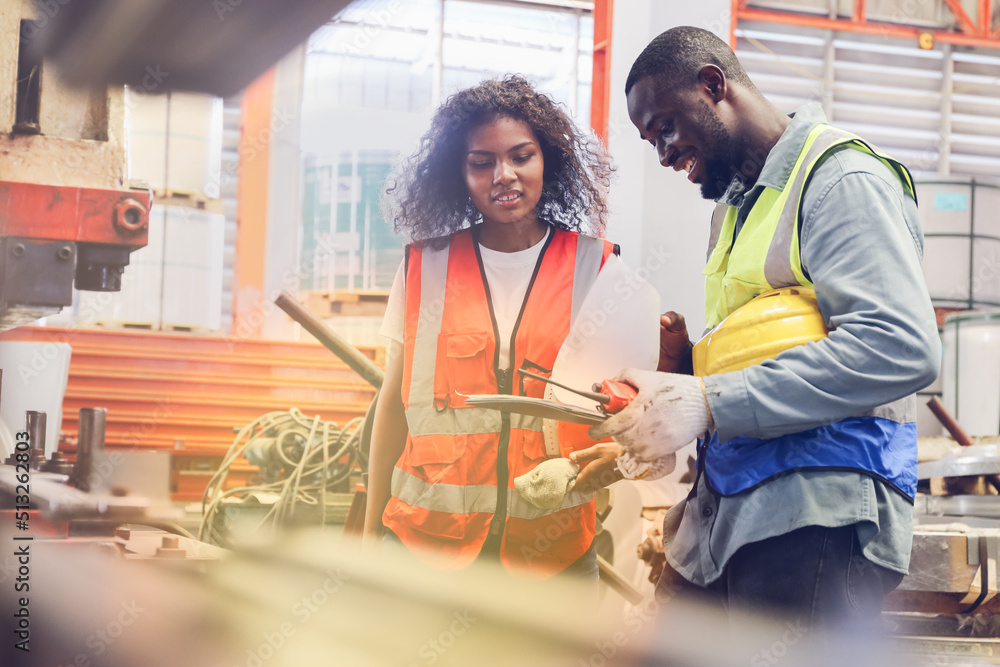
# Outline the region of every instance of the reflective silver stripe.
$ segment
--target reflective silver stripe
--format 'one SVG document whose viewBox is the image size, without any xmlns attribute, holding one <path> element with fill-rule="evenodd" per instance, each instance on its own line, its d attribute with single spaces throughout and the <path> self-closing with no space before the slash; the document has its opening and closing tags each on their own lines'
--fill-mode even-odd
<svg viewBox="0 0 1000 667">
<path fill-rule="evenodd" d="M 798 223 L 798 214 L 803 188 L 813 162 L 833 146 L 847 139 L 856 139 L 855 135 L 828 126 L 815 139 L 800 163 L 793 182 L 786 184 L 785 189 L 789 193 L 781 210 L 775 231 L 765 260 L 764 271 L 766 281 L 772 288 L 776 288 L 800 284 L 791 266 L 791 244 L 795 227 Z"/>
<path fill-rule="evenodd" d="M 915 393 L 887 404 L 882 405 L 856 415 L 860 417 L 870 416 L 884 419 L 902 424 L 908 423 L 916 421 L 917 406 Z"/>
<path fill-rule="evenodd" d="M 412 407 L 405 411 L 410 434 L 414 436 L 475 434 L 480 433 L 498 433 L 501 428 L 502 413 L 496 410 L 481 408 L 464 408 L 439 411 L 432 406 Z M 511 427 L 528 431 L 541 432 L 543 427 L 541 417 L 509 413 Z"/>
<path fill-rule="evenodd" d="M 483 512 L 495 513 L 496 509 L 497 487 L 493 485 L 473 485 L 431 484 L 408 472 L 397 467 L 393 471 L 391 486 L 392 495 L 408 505 L 432 511 L 453 514 L 467 514 Z M 553 510 L 546 510 L 534 507 L 521 498 L 512 488 L 508 494 L 507 516 L 525 519 L 537 519 L 560 510 L 585 504 L 594 498 L 594 493 L 572 492 L 568 494 L 559 509 Z"/>
<path fill-rule="evenodd" d="M 603 240 L 579 234 L 577 238 L 576 256 L 571 309 L 571 322 L 575 321 L 577 314 L 586 296 L 597 277 L 602 261 L 604 246 Z"/>
<path fill-rule="evenodd" d="M 438 336 L 441 331 L 446 289 L 449 245 L 437 250 L 426 245 L 421 251 L 420 308 L 414 344 L 414 350 L 411 362 L 411 383 L 408 403 L 412 406 L 433 406 L 434 390 L 434 376 Z"/>
<path fill-rule="evenodd" d="M 443 435 L 475 434 L 480 433 L 498 433 L 501 427 L 501 413 L 497 411 L 477 408 L 450 409 L 439 411 L 431 405 L 423 405 L 405 410 L 409 431 L 412 436 Z"/>
<path fill-rule="evenodd" d="M 495 513 L 496 507 L 497 489 L 496 485 L 471 485 L 467 486 L 443 484 L 431 484 L 397 467 L 393 472 L 391 484 L 391 494 L 408 505 L 428 510 L 453 514 L 466 514 L 482 512 Z"/>
<path fill-rule="evenodd" d="M 711 223 L 710 237 L 708 245 L 708 251 L 706 257 L 706 262 L 710 260 L 718 242 L 726 216 L 730 207 L 725 204 L 718 204 L 715 208 L 713 212 Z"/>
<path fill-rule="evenodd" d="M 543 419 L 539 417 L 514 413 L 510 413 L 510 422 L 511 428 L 515 428 L 528 431 L 543 432 Z"/>
</svg>

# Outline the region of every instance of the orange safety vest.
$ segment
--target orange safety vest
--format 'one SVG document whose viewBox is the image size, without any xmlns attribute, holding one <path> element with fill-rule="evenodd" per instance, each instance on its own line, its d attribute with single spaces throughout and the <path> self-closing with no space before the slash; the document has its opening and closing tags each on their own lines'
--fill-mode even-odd
<svg viewBox="0 0 1000 667">
<path fill-rule="evenodd" d="M 542 397 L 543 383 L 524 383 L 514 369 L 523 368 L 546 374 L 552 367 L 571 322 L 614 244 L 606 241 L 554 228 L 540 253 L 512 338 L 510 365 L 500 371 L 497 330 L 475 234 L 469 229 L 454 234 L 445 248 L 407 247 L 402 398 L 409 430 L 405 449 L 392 473 L 391 498 L 382 517 L 385 525 L 426 564 L 449 571 L 466 567 L 478 557 L 490 533 L 500 540 L 500 561 L 510 570 L 526 570 L 546 576 L 557 574 L 581 557 L 592 543 L 595 532 L 594 494 L 571 492 L 557 510 L 542 510 L 527 503 L 514 491 L 514 479 L 546 460 L 541 418 L 465 406 L 461 396 L 475 394 L 515 393 Z"/>
</svg>

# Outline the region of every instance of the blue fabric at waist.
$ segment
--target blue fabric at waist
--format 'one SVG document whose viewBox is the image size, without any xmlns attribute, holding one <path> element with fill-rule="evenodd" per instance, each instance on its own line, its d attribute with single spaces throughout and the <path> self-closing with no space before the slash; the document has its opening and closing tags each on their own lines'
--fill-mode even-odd
<svg viewBox="0 0 1000 667">
<path fill-rule="evenodd" d="M 760 439 L 738 436 L 721 443 L 714 432 L 704 450 L 705 470 L 710 488 L 724 496 L 740 493 L 785 472 L 804 469 L 853 469 L 869 473 L 883 479 L 912 500 L 916 492 L 917 439 L 915 422 L 900 423 L 877 417 L 851 417 L 829 425 L 772 439 Z"/>
</svg>

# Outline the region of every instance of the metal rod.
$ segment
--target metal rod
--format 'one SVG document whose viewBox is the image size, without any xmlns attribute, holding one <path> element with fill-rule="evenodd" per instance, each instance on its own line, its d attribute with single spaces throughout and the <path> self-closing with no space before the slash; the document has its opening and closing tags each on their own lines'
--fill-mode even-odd
<svg viewBox="0 0 1000 667">
<path fill-rule="evenodd" d="M 969 280 L 968 307 L 970 310 L 974 308 L 974 286 L 976 281 L 974 271 L 975 261 L 975 238 L 976 230 L 975 226 L 976 220 L 976 184 L 974 178 L 970 185 L 969 218 L 970 225 L 969 230 Z"/>
<path fill-rule="evenodd" d="M 597 561 L 600 581 L 601 581 L 620 594 L 629 602 L 634 605 L 641 603 L 644 599 L 644 595 L 618 572 L 614 568 L 606 559 L 598 554 Z"/>
<path fill-rule="evenodd" d="M 361 352 L 324 323 L 313 315 L 299 302 L 286 291 L 282 291 L 275 300 L 275 304 L 301 325 L 325 347 L 341 359 L 367 381 L 376 388 L 380 388 L 384 378 L 384 372 Z"/>
<path fill-rule="evenodd" d="M 928 401 L 927 406 L 956 441 L 960 445 L 964 447 L 971 446 L 973 443 L 962 427 L 957 423 L 937 397 L 935 396 Z"/>
<path fill-rule="evenodd" d="M 78 441 L 76 461 L 74 465 L 72 477 L 79 489 L 86 491 L 91 490 L 91 478 L 93 470 L 94 455 L 104 452 L 105 436 L 106 408 L 84 408 L 79 409 L 78 428 Z"/>
<path fill-rule="evenodd" d="M 38 470 L 45 459 L 46 423 L 47 419 L 46 413 L 41 411 L 26 411 L 25 415 L 26 429 L 28 433 L 30 450 L 30 466 L 34 469 Z"/>
<path fill-rule="evenodd" d="M 610 397 L 602 393 L 581 390 L 573 388 L 523 369 L 518 369 L 518 373 L 564 389 L 571 392 L 596 401 L 603 405 L 610 401 Z"/>
</svg>

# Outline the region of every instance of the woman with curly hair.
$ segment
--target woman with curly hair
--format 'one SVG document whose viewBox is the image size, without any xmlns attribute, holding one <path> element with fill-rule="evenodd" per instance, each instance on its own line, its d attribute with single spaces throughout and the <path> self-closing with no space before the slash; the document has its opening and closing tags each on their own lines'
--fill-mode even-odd
<svg viewBox="0 0 1000 667">
<path fill-rule="evenodd" d="M 594 484 L 585 490 L 564 489 L 573 472 L 551 478 L 535 469 L 548 459 L 563 457 L 590 442 L 558 442 L 539 418 L 465 406 L 464 397 L 473 394 L 544 395 L 545 385 L 516 371 L 548 375 L 575 312 L 614 246 L 602 238 L 607 212 L 604 197 L 611 169 L 607 153 L 595 138 L 578 130 L 562 109 L 519 76 L 510 76 L 456 93 L 437 110 L 419 148 L 390 181 L 383 203 L 396 230 L 410 242 L 393 286 L 381 333 L 390 340 L 386 374 L 377 404 L 370 455 L 366 538 L 385 532 L 426 563 L 441 569 L 458 570 L 481 558 L 498 558 L 509 571 L 530 571 L 545 578 L 566 571 L 596 577 Z M 563 484 L 544 501 L 524 491 L 523 481 Z M 562 459 L 555 467 L 574 465 Z M 604 482 L 621 478 L 609 473 Z"/>
</svg>

